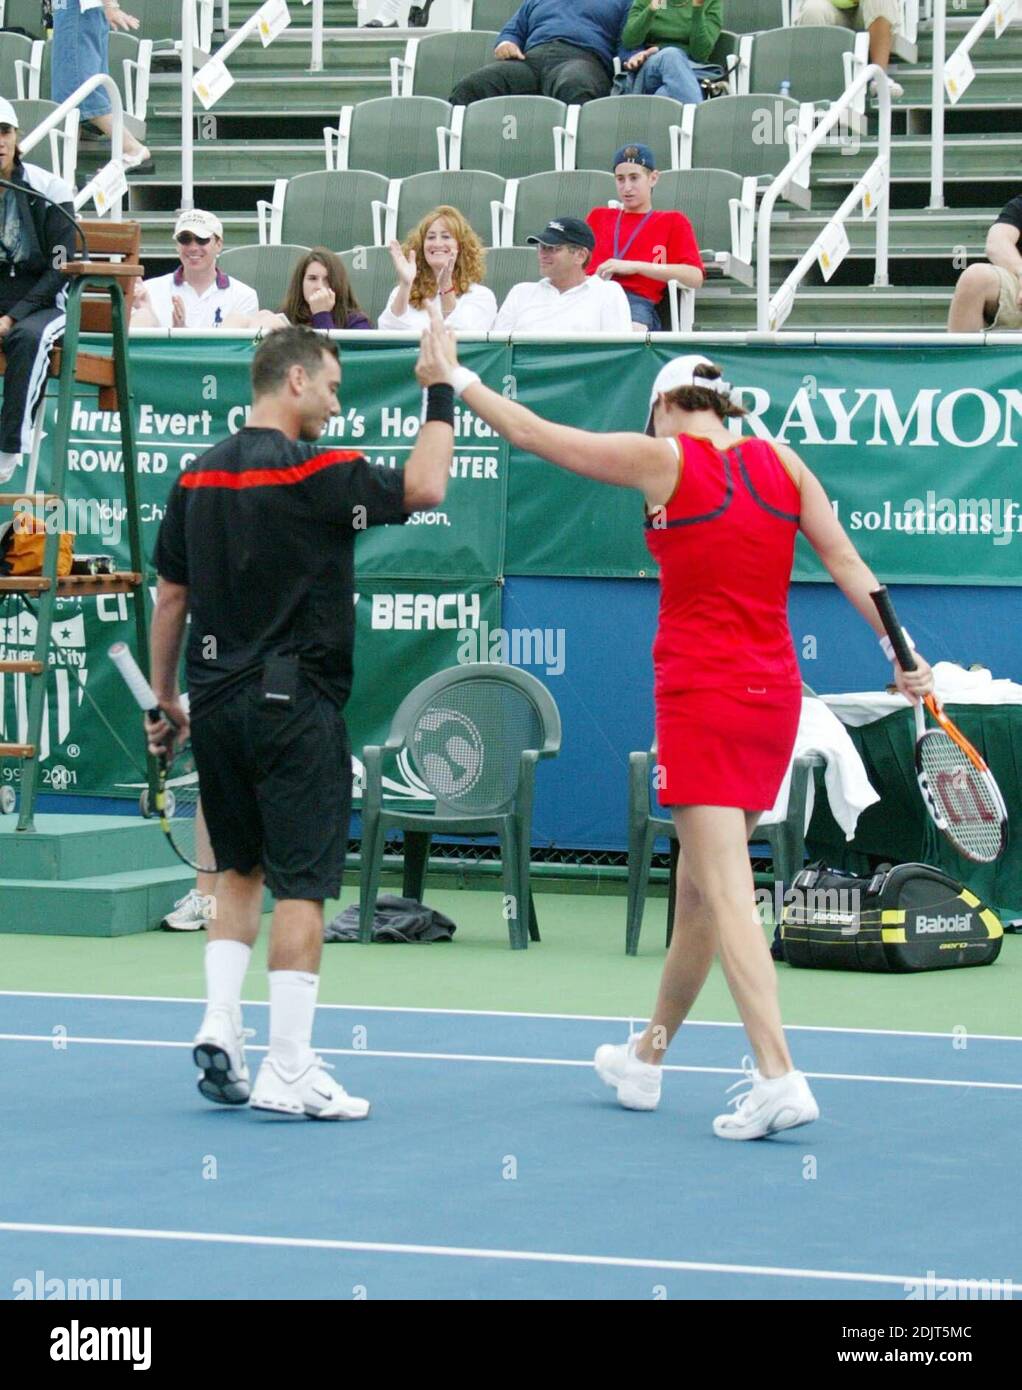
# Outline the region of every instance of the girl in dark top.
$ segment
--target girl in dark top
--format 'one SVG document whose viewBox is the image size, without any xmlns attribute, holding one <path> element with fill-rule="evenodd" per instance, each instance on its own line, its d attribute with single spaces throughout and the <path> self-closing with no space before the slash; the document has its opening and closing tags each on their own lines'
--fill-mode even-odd
<svg viewBox="0 0 1022 1390">
<path fill-rule="evenodd" d="M 279 312 L 261 310 L 255 315 L 229 315 L 224 325 L 227 329 L 257 328 L 266 333 L 292 324 L 326 330 L 370 330 L 374 326 L 357 301 L 343 262 L 337 254 L 323 247 L 316 247 L 307 252 L 295 266 L 282 308 Z"/>
</svg>

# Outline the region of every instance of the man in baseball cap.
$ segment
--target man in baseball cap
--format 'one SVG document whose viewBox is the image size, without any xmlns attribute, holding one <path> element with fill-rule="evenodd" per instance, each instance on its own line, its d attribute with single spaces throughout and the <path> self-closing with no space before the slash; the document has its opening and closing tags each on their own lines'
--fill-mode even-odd
<svg viewBox="0 0 1022 1390">
<path fill-rule="evenodd" d="M 637 331 L 661 330 L 659 306 L 666 292 L 666 282 L 673 280 L 688 288 L 699 289 L 703 282 L 702 257 L 691 225 L 683 213 L 673 210 L 653 211 L 652 194 L 659 177 L 653 150 L 647 145 L 637 141 L 617 149 L 611 163 L 617 187 L 618 208 L 598 207 L 591 210 L 586 220 L 595 234 L 596 247 L 587 273 L 617 281 L 624 290 L 632 312 L 632 327 Z"/>
<path fill-rule="evenodd" d="M 493 326 L 493 331 L 544 333 L 556 335 L 604 332 L 626 334 L 630 332 L 631 316 L 627 300 L 619 285 L 587 275 L 586 268 L 595 246 L 595 237 L 586 222 L 574 217 L 554 217 L 539 234 L 526 237 L 527 243 L 537 245 L 540 281 L 519 283 L 510 290 Z"/>
<path fill-rule="evenodd" d="M 217 258 L 223 248 L 223 225 L 212 212 L 194 209 L 180 213 L 175 226 L 174 239 L 181 265 L 171 274 L 136 282 L 135 296 L 131 319 L 131 327 L 216 328 L 227 327 L 228 316 L 254 314 L 259 310 L 258 298 L 254 289 L 225 275 L 217 266 Z"/>
<path fill-rule="evenodd" d="M 0 175 L 15 187 L 0 190 L 0 347 L 6 360 L 0 416 L 0 485 L 10 480 L 31 448 L 35 415 L 45 388 L 50 351 L 64 331 L 67 280 L 58 267 L 75 256 L 73 192 L 61 178 L 37 165 L 23 162 L 18 145 L 19 117 L 10 101 L 0 97 Z"/>
</svg>

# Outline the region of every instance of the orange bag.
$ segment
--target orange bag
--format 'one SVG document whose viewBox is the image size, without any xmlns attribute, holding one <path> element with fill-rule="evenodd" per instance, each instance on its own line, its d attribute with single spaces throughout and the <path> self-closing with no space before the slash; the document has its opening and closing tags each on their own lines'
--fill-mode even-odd
<svg viewBox="0 0 1022 1390">
<path fill-rule="evenodd" d="M 6 576 L 37 576 L 42 574 L 44 547 L 47 538 L 45 525 L 33 516 L 24 513 L 0 528 L 0 573 Z M 67 576 L 72 569 L 74 533 L 60 533 L 57 576 Z"/>
</svg>

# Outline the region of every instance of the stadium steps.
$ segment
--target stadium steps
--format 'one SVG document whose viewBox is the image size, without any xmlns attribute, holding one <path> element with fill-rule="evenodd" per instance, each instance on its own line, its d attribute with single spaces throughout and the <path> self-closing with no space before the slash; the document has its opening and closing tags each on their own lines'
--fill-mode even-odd
<svg viewBox="0 0 1022 1390">
<path fill-rule="evenodd" d="M 840 331 L 846 329 L 858 331 L 939 331 L 945 328 L 951 295 L 945 287 L 919 286 L 879 289 L 872 286 L 861 286 L 845 289 L 804 284 L 797 294 L 791 314 L 784 324 L 785 331 Z M 697 296 L 694 327 L 696 331 L 725 330 L 753 331 L 756 326 L 756 299 L 750 291 L 738 290 L 721 294 L 712 289 Z"/>
</svg>

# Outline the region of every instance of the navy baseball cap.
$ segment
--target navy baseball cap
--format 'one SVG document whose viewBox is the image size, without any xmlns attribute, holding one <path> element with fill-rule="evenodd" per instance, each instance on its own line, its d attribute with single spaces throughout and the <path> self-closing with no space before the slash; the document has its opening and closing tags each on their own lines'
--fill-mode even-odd
<svg viewBox="0 0 1022 1390">
<path fill-rule="evenodd" d="M 595 237 L 593 232 L 585 221 L 570 217 L 551 219 L 541 233 L 526 238 L 527 244 L 541 244 L 551 246 L 568 244 L 582 247 L 591 251 L 595 249 Z"/>
<path fill-rule="evenodd" d="M 656 171 L 656 162 L 654 154 L 651 148 L 643 143 L 625 145 L 619 149 L 613 157 L 611 168 L 615 170 L 621 163 L 628 163 L 637 164 L 651 171 Z"/>
</svg>

